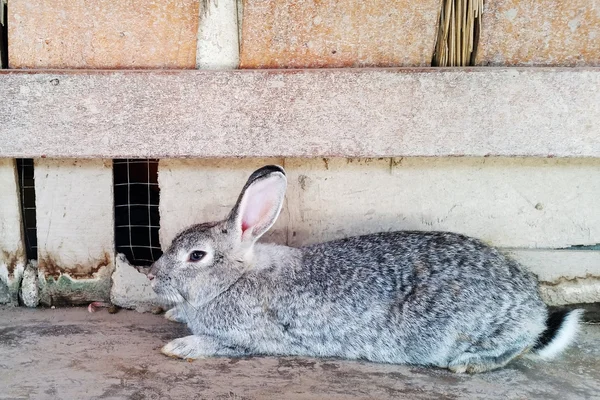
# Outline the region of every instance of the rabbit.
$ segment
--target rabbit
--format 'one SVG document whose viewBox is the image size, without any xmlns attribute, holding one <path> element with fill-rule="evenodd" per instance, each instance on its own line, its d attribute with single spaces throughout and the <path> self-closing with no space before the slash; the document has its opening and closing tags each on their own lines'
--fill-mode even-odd
<svg viewBox="0 0 600 400">
<path fill-rule="evenodd" d="M 179 233 L 165 252 L 152 266 L 148 274 L 153 289 L 160 297 L 177 305 L 169 311 L 172 318 L 186 323 L 192 335 L 170 341 L 161 350 L 165 355 L 189 360 L 217 356 L 237 357 L 256 355 L 326 357 L 445 368 L 457 373 L 478 373 L 500 368 L 519 356 L 551 360 L 574 341 L 583 310 L 549 312 L 539 295 L 535 276 L 495 249 L 474 238 L 447 232 L 398 231 L 364 235 L 298 248 L 256 242 L 274 223 L 281 210 L 287 185 L 286 173 L 282 167 L 269 165 L 257 170 L 250 176 L 227 219 L 192 226 Z"/>
</svg>

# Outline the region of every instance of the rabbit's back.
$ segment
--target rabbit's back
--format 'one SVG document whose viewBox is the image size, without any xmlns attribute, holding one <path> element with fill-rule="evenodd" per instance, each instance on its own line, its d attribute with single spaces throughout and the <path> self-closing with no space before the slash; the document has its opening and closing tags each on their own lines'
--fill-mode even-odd
<svg viewBox="0 0 600 400">
<path fill-rule="evenodd" d="M 397 231 L 352 237 L 301 248 L 303 255 L 302 265 L 303 273 L 295 275 L 298 284 L 305 288 L 311 288 L 322 294 L 346 296 L 363 292 L 396 299 L 399 294 L 409 295 L 424 286 L 439 294 L 448 292 L 448 287 L 440 283 L 454 283 L 452 293 L 457 296 L 464 291 L 475 291 L 482 285 L 490 285 L 498 292 L 513 293 L 518 291 L 526 294 L 537 293 L 537 283 L 533 275 L 495 249 L 476 239 L 455 233 L 441 232 Z"/>
</svg>

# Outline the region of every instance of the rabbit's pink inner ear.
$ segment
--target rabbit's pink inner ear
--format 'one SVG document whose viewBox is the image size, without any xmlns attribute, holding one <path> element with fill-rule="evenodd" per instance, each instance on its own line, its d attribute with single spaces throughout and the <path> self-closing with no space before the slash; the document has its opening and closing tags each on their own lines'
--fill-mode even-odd
<svg viewBox="0 0 600 400">
<path fill-rule="evenodd" d="M 247 205 L 247 212 L 243 215 L 242 222 L 242 233 L 246 232 L 247 230 L 252 228 L 258 224 L 267 217 L 272 206 L 271 202 L 266 202 L 263 204 L 259 203 L 257 198 L 256 204 L 251 204 L 253 203 Z"/>
<path fill-rule="evenodd" d="M 250 228 L 250 226 L 247 222 L 243 220 L 242 223 L 242 228 L 241 226 L 242 231 L 242 234 L 247 231 L 248 228 Z"/>
<path fill-rule="evenodd" d="M 285 176 L 275 175 L 261 180 L 251 185 L 246 191 L 241 206 L 241 218 L 238 220 L 241 225 L 242 237 L 246 236 L 256 238 L 265 233 L 272 225 L 278 216 L 283 200 L 286 184 Z"/>
</svg>

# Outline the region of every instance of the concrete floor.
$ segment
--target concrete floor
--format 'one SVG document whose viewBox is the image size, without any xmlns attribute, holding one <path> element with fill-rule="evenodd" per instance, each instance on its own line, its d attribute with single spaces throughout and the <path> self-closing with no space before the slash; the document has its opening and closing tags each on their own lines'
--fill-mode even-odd
<svg viewBox="0 0 600 400">
<path fill-rule="evenodd" d="M 555 363 L 538 363 L 520 360 L 499 371 L 473 376 L 457 375 L 441 370 L 334 360 L 261 357 L 242 359 L 209 359 L 191 363 L 168 358 L 159 353 L 159 348 L 170 339 L 186 334 L 186 327 L 165 320 L 160 316 L 123 310 L 112 315 L 103 310 L 90 314 L 83 308 L 35 310 L 19 308 L 0 308 L 0 399 L 253 399 L 525 399 L 600 399 L 600 325 L 586 325 L 576 346 Z"/>
</svg>

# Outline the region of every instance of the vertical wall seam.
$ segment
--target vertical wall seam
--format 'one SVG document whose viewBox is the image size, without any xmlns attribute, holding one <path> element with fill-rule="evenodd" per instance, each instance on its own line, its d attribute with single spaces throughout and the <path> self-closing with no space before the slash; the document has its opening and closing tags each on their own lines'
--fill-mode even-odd
<svg viewBox="0 0 600 400">
<path fill-rule="evenodd" d="M 198 23 L 196 65 L 196 69 L 214 69 L 218 70 L 229 69 L 237 69 L 239 65 L 240 54 L 239 21 L 239 15 L 238 0 L 221 0 L 217 1 L 207 0 L 202 0 L 199 8 Z"/>
<path fill-rule="evenodd" d="M 8 68 L 9 64 L 8 55 L 8 9 L 7 0 L 0 0 L 0 68 Z"/>
</svg>

